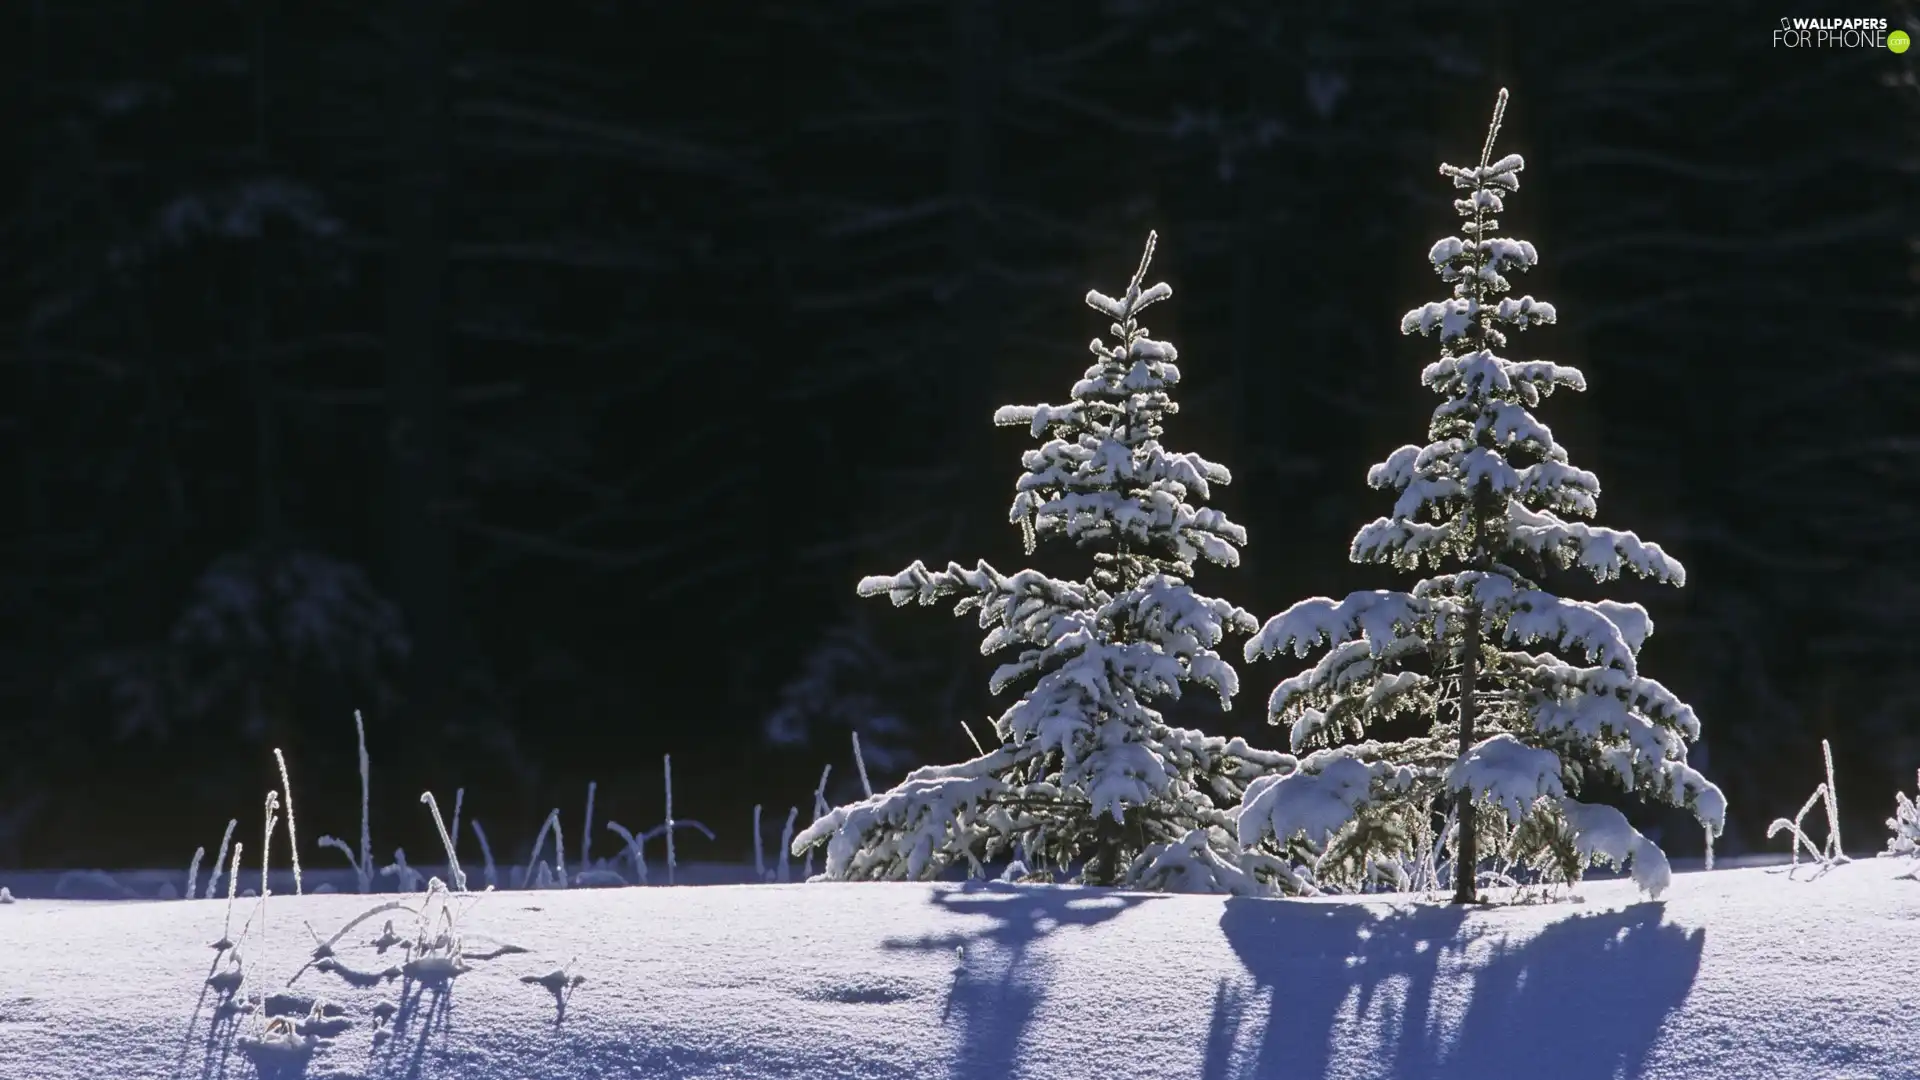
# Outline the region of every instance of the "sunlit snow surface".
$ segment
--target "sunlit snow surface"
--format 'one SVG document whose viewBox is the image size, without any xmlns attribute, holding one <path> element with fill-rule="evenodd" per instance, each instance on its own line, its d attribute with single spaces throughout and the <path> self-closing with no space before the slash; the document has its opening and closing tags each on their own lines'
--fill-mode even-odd
<svg viewBox="0 0 1920 1080">
<path fill-rule="evenodd" d="M 855 884 L 510 892 L 487 896 L 460 919 L 468 968 L 441 987 L 395 980 L 360 986 L 310 968 L 286 985 L 314 949 L 305 921 L 326 938 L 381 897 L 273 897 L 264 945 L 248 943 L 248 976 L 296 1013 L 318 997 L 339 1008 L 319 1029 L 335 1034 L 308 1055 L 249 1052 L 236 1043 L 252 1018 L 218 1017 L 213 941 L 221 936 L 224 900 L 157 902 L 20 901 L 0 908 L 0 1075 L 10 1079 L 256 1076 L 256 1058 L 283 1077 L 870 1077 L 1064 1080 L 1290 1078 L 1597 1080 L 1619 1076 L 1722 1080 L 1920 1076 L 1912 1009 L 1920 998 L 1920 882 L 1897 880 L 1905 861 L 1862 860 L 1812 881 L 1758 868 L 1677 875 L 1663 902 L 1642 902 L 1629 881 L 1585 884 L 1585 902 L 1463 910 L 1407 900 L 1259 900 L 1125 894 L 1066 887 Z M 373 952 L 386 915 L 355 926 L 336 950 L 345 969 L 375 973 L 405 957 Z M 582 978 L 557 1021 L 558 969 Z"/>
</svg>

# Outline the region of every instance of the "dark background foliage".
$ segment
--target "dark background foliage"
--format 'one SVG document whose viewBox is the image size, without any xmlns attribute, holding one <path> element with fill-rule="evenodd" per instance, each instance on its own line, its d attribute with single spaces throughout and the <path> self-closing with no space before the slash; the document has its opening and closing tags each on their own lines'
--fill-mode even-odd
<svg viewBox="0 0 1920 1080">
<path fill-rule="evenodd" d="M 1405 583 L 1344 561 L 1351 533 L 1389 505 L 1362 483 L 1367 466 L 1424 431 L 1429 344 L 1396 333 L 1401 312 L 1441 293 L 1423 254 L 1453 223 L 1436 164 L 1473 155 L 1497 87 L 1514 93 L 1501 145 L 1531 162 L 1505 221 L 1543 256 L 1520 288 L 1558 304 L 1563 321 L 1515 346 L 1584 368 L 1593 388 L 1542 413 L 1604 488 L 1601 520 L 1660 542 L 1690 567 L 1685 590 L 1609 589 L 1649 604 L 1658 626 L 1644 666 L 1697 707 L 1708 734 L 1704 765 L 1733 801 L 1728 848 L 1750 848 L 1818 782 L 1818 740 L 1834 739 L 1852 845 L 1865 846 L 1920 759 L 1915 723 L 1916 492 L 1915 53 L 1771 48 L 1779 16 L 1898 14 L 1717 4 L 1299 6 L 1225 0 L 556 3 L 23 0 L 0 7 L 9 169 L 0 170 L 0 416 L 8 519 L 0 568 L 0 866 L 171 864 L 258 803 L 285 748 L 309 835 L 354 829 L 353 707 L 368 715 L 378 841 L 432 848 L 417 792 L 458 787 L 507 850 L 597 779 L 602 812 L 638 825 L 658 818 L 662 753 L 675 755 L 677 809 L 720 830 L 682 854 L 742 858 L 751 804 L 806 806 L 823 763 L 849 794 L 848 730 L 862 731 L 877 784 L 969 750 L 959 723 L 996 712 L 972 626 L 853 597 L 855 580 L 921 559 L 1025 565 L 1006 511 L 1024 432 L 990 426 L 996 404 L 1062 400 L 1101 327 L 1079 295 L 1122 287 L 1150 227 L 1163 236 L 1155 273 L 1177 290 L 1151 324 L 1182 351 L 1182 411 L 1167 439 L 1234 469 L 1219 502 L 1251 531 L 1244 568 L 1200 579 L 1265 618 L 1300 597 Z M 1285 665 L 1244 666 L 1240 708 L 1177 705 L 1183 719 L 1279 747 L 1260 706 Z"/>
</svg>

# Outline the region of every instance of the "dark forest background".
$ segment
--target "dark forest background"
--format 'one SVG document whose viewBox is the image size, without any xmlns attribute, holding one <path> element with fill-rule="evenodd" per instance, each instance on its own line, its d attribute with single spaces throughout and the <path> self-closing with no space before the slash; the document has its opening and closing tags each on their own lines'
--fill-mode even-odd
<svg viewBox="0 0 1920 1080">
<path fill-rule="evenodd" d="M 1834 739 L 1849 846 L 1866 849 L 1920 760 L 1919 276 L 1920 53 L 1771 48 L 1779 16 L 1898 13 L 1741 3 L 1303 5 L 1239 0 L 748 0 L 593 2 L 16 0 L 0 6 L 0 137 L 11 150 L 0 176 L 0 866 L 171 865 L 257 807 L 285 748 L 307 836 L 355 828 L 354 707 L 368 718 L 377 842 L 433 849 L 418 792 L 461 787 L 502 850 L 522 849 L 551 805 L 574 823 L 591 779 L 604 817 L 658 820 L 662 753 L 674 755 L 676 808 L 719 832 L 681 841 L 682 858 L 745 858 L 752 803 L 807 808 L 822 764 L 852 793 L 848 730 L 861 730 L 876 784 L 971 751 L 959 722 L 996 713 L 973 625 L 854 597 L 857 578 L 923 560 L 1027 565 L 1006 515 L 1025 431 L 991 426 L 995 405 L 1063 400 L 1102 325 L 1079 297 L 1123 288 L 1149 228 L 1162 235 L 1154 273 L 1176 289 L 1150 325 L 1182 351 L 1182 412 L 1166 439 L 1234 470 L 1218 502 L 1251 532 L 1244 566 L 1200 581 L 1265 618 L 1304 596 L 1406 583 L 1344 559 L 1352 532 L 1390 505 L 1363 483 L 1367 466 L 1425 431 L 1430 343 L 1397 333 L 1401 313 L 1442 293 L 1424 253 L 1455 225 L 1437 165 L 1476 154 L 1497 87 L 1514 93 L 1501 144 L 1530 161 L 1505 223 L 1542 253 L 1520 290 L 1556 302 L 1563 320 L 1515 347 L 1584 368 L 1591 392 L 1552 400 L 1541 415 L 1603 484 L 1601 521 L 1660 542 L 1690 567 L 1685 590 L 1608 589 L 1648 604 L 1658 626 L 1643 663 L 1701 713 L 1704 767 L 1732 800 L 1726 851 L 1749 850 L 1819 782 L 1818 740 Z M 1261 705 L 1289 665 L 1243 665 L 1239 708 L 1178 707 L 1191 723 L 1283 748 Z M 1697 830 L 1672 829 L 1669 851 L 1698 852 Z"/>
</svg>

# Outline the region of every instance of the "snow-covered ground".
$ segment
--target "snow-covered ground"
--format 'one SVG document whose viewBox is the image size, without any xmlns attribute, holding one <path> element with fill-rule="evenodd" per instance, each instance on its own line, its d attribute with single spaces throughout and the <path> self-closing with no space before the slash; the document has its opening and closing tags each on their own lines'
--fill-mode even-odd
<svg viewBox="0 0 1920 1080">
<path fill-rule="evenodd" d="M 324 1077 L 936 1078 L 1066 1080 L 1286 1078 L 1823 1080 L 1920 1077 L 1913 1008 L 1920 999 L 1920 882 L 1897 880 L 1904 862 L 1864 859 L 1812 881 L 1761 868 L 1678 874 L 1661 902 L 1645 902 L 1628 881 L 1583 884 L 1584 901 L 1468 910 L 1408 898 L 1256 900 L 1009 885 L 822 884 L 506 892 L 456 904 L 468 969 L 443 982 L 377 974 L 406 960 L 401 947 L 373 948 L 390 918 L 402 938 L 414 929 L 407 912 L 383 912 L 341 935 L 334 968 L 308 966 L 316 942 L 393 896 L 275 895 L 244 944 L 247 993 L 266 990 L 268 1009 L 328 1034 L 306 1059 L 246 1050 L 243 1037 L 263 1033 L 261 1018 L 221 1007 L 215 940 L 222 937 L 225 899 L 169 902 L 33 900 L 0 905 L 0 1075 L 10 1080 L 278 1075 Z M 234 938 L 253 904 L 235 903 Z M 552 973 L 584 978 L 566 992 Z"/>
</svg>

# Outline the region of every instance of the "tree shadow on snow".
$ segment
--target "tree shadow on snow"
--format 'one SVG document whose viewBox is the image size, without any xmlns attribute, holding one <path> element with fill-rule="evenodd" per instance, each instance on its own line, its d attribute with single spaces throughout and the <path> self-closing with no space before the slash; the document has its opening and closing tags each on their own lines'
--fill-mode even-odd
<svg viewBox="0 0 1920 1080">
<path fill-rule="evenodd" d="M 962 950 L 941 1015 L 944 1023 L 957 1025 L 957 1054 L 948 1074 L 953 1080 L 1002 1080 L 1015 1074 L 1023 1036 L 1040 1005 L 1050 974 L 1032 961 L 1033 946 L 1048 935 L 1063 929 L 1099 925 L 1157 896 L 1070 886 L 1020 886 L 997 882 L 970 881 L 957 888 L 935 890 L 930 902 L 950 915 L 990 919 L 986 926 L 961 932 L 885 941 L 886 949 L 934 952 L 951 957 Z"/>
<path fill-rule="evenodd" d="M 1698 973 L 1705 933 L 1663 923 L 1664 905 L 1644 902 L 1620 910 L 1571 915 L 1510 944 L 1503 941 L 1497 912 L 1467 930 L 1462 908 L 1424 904 L 1382 911 L 1373 905 L 1301 903 L 1238 898 L 1227 901 L 1221 928 L 1245 968 L 1247 979 L 1220 982 L 1204 1055 L 1203 1080 L 1292 1080 L 1330 1075 L 1479 1080 L 1520 1068 L 1565 1080 L 1609 1080 L 1638 1077 L 1666 1019 L 1684 1002 Z M 1491 941 L 1491 955 L 1466 956 L 1470 936 Z M 1470 981 L 1470 993 L 1448 992 L 1460 980 Z M 1251 1019 L 1266 996 L 1264 1022 Z"/>
</svg>

